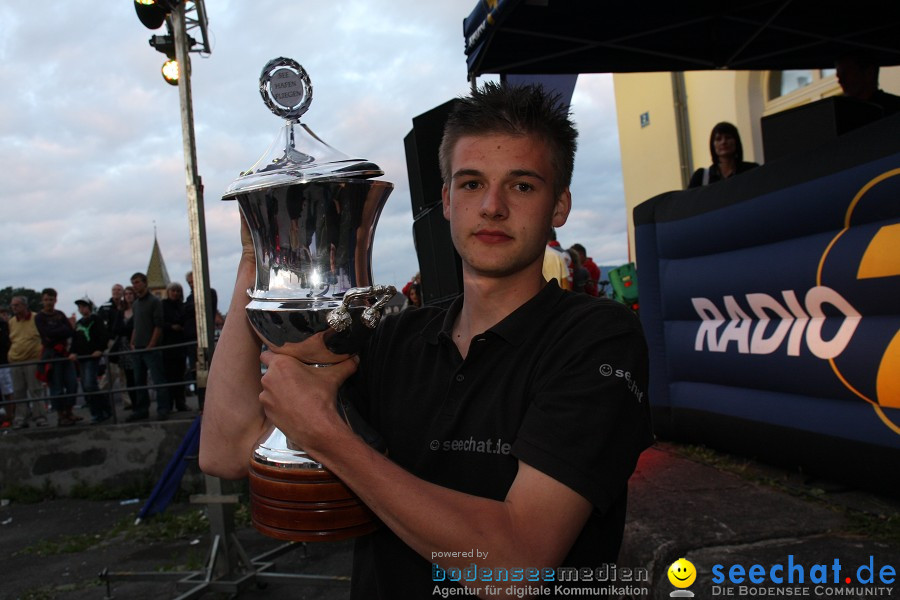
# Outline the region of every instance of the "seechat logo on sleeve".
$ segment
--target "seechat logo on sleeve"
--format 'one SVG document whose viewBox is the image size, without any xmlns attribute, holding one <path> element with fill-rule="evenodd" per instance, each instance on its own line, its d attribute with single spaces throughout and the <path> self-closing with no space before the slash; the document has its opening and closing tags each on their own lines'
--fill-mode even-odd
<svg viewBox="0 0 900 600">
<path fill-rule="evenodd" d="M 817 263 L 809 266 L 815 273 L 815 285 L 809 288 L 727 295 L 720 298 L 694 297 L 690 301 L 700 320 L 694 341 L 694 351 L 748 355 L 782 355 L 788 360 L 809 360 L 824 361 L 833 380 L 848 396 L 867 402 L 887 428 L 900 436 L 900 423 L 883 409 L 900 409 L 900 314 L 896 301 L 900 294 L 900 214 L 897 197 L 900 192 L 900 169 L 892 169 L 872 178 L 854 195 L 845 212 L 843 226 L 827 243 Z M 864 314 L 857 308 L 861 305 L 868 306 L 870 314 Z"/>
</svg>

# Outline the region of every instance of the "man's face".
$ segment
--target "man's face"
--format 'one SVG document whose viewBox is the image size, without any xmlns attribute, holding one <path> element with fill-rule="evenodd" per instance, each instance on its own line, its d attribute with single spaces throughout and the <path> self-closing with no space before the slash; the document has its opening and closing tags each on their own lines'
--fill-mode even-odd
<svg viewBox="0 0 900 600">
<path fill-rule="evenodd" d="M 55 309 L 55 305 L 57 301 L 57 297 L 49 294 L 43 294 L 42 297 L 43 310 L 50 312 Z"/>
<path fill-rule="evenodd" d="M 121 284 L 116 284 L 112 286 L 111 293 L 112 298 L 117 300 L 121 300 L 124 296 L 124 288 Z"/>
<path fill-rule="evenodd" d="M 136 296 L 142 298 L 146 294 L 147 290 L 147 285 L 145 281 L 139 278 L 135 278 L 131 280 L 132 287 L 135 289 Z"/>
<path fill-rule="evenodd" d="M 26 304 L 20 300 L 13 300 L 10 305 L 12 311 L 15 316 L 19 318 L 24 318 L 28 311 Z"/>
<path fill-rule="evenodd" d="M 193 292 L 194 285 L 192 273 L 186 277 L 186 281 L 188 285 L 192 292 Z"/>
<path fill-rule="evenodd" d="M 870 80 L 874 79 L 874 68 L 866 69 L 862 67 L 853 59 L 840 59 L 836 64 L 836 75 L 840 85 L 845 95 L 865 100 L 866 93 L 875 90 L 870 88 L 874 85 Z M 877 81 L 874 86 L 877 87 Z"/>
<path fill-rule="evenodd" d="M 88 305 L 84 304 L 79 304 L 77 305 L 78 311 L 82 317 L 86 317 L 91 314 L 92 310 L 91 309 Z"/>
<path fill-rule="evenodd" d="M 558 198 L 553 194 L 554 174 L 546 144 L 538 137 L 493 134 L 484 136 L 468 136 L 460 138 L 453 151 L 451 159 L 451 180 L 443 188 L 443 213 L 450 223 L 453 243 L 469 273 L 490 277 L 509 276 L 542 262 L 550 228 L 562 226 L 566 221 L 572 200 L 567 188 Z"/>
</svg>

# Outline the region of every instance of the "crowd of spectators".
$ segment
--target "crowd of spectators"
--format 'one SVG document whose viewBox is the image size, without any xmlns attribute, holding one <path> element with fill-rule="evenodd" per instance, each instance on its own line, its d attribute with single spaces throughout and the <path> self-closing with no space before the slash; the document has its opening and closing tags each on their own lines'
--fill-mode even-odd
<svg viewBox="0 0 900 600">
<path fill-rule="evenodd" d="M 555 231 L 551 230 L 548 244 L 545 250 L 543 269 L 543 274 L 546 280 L 556 279 L 561 288 L 579 293 L 583 293 L 593 296 L 603 296 L 601 282 L 601 272 L 582 244 L 577 243 L 565 250 L 559 242 Z"/>
<path fill-rule="evenodd" d="M 171 282 L 160 297 L 150 291 L 145 273 L 134 273 L 128 286 L 113 284 L 109 300 L 97 306 L 88 296 L 75 301 L 76 309 L 68 316 L 57 308 L 57 291 L 50 287 L 41 290 L 41 310 L 33 312 L 28 308 L 28 297 L 14 296 L 9 307 L 0 307 L 0 426 L 17 429 L 49 426 L 48 409 L 56 414 L 58 427 L 72 426 L 85 419 L 74 410 L 80 397 L 90 414 L 89 424 L 105 423 L 113 417 L 116 401 L 129 413 L 125 419 L 128 423 L 151 418 L 150 408 L 155 400 L 157 420 L 166 420 L 172 412 L 194 410 L 188 404 L 190 381 L 194 379 L 196 330 L 193 278 L 189 271 L 185 278 L 191 292 L 185 299 L 182 284 Z M 563 250 L 553 233 L 545 259 L 545 278 L 556 278 L 563 289 L 598 296 L 601 272 L 580 243 Z M 420 273 L 416 273 L 402 289 L 405 310 L 423 305 Z M 214 288 L 210 298 L 218 329 L 225 320 L 216 309 L 217 298 Z M 196 410 L 203 410 L 205 388 L 195 388 Z M 560 265 L 557 271 L 548 271 L 547 264 Z"/>
<path fill-rule="evenodd" d="M 113 284 L 109 300 L 97 307 L 88 296 L 75 301 L 76 310 L 69 316 L 57 308 L 58 293 L 52 288 L 44 288 L 40 295 L 41 308 L 32 312 L 27 296 L 13 296 L 8 307 L 0 306 L 0 425 L 17 429 L 49 426 L 48 405 L 60 427 L 73 426 L 85 420 L 76 410 L 80 398 L 90 413 L 89 424 L 103 424 L 113 417 L 116 400 L 130 413 L 125 420 L 131 422 L 149 419 L 151 403 L 156 402 L 156 419 L 165 421 L 173 411 L 189 411 L 188 392 L 194 379 L 196 331 L 192 273 L 185 276 L 192 293 L 185 299 L 181 283 L 169 284 L 162 299 L 150 291 L 145 273 L 134 273 L 128 286 Z M 216 309 L 216 292 L 211 289 L 211 307 L 219 328 L 225 320 Z M 201 389 L 196 389 L 196 410 L 202 410 L 204 398 Z"/>
</svg>

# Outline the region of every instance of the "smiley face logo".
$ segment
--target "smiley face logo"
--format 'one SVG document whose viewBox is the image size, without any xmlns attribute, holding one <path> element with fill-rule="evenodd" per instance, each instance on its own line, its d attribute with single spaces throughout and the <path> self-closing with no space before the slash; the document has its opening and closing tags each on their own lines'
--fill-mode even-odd
<svg viewBox="0 0 900 600">
<path fill-rule="evenodd" d="M 671 584 L 678 588 L 686 588 L 693 584 L 696 578 L 697 572 L 693 564 L 684 558 L 681 558 L 672 563 L 667 572 L 668 578 Z"/>
</svg>

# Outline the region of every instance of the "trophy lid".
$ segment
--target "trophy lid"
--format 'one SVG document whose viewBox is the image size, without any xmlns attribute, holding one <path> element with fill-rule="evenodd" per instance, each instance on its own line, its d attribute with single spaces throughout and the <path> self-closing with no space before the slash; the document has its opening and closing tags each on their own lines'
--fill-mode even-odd
<svg viewBox="0 0 900 600">
<path fill-rule="evenodd" d="M 309 77 L 303 67 L 292 59 L 280 57 L 269 61 L 263 69 L 260 78 L 260 93 L 265 103 L 273 113 L 286 119 L 281 131 L 265 153 L 253 166 L 242 172 L 226 189 L 222 199 L 232 199 L 236 194 L 272 187 L 327 180 L 376 177 L 384 174 L 379 166 L 365 159 L 351 157 L 327 144 L 300 120 L 312 102 L 312 88 Z"/>
</svg>

